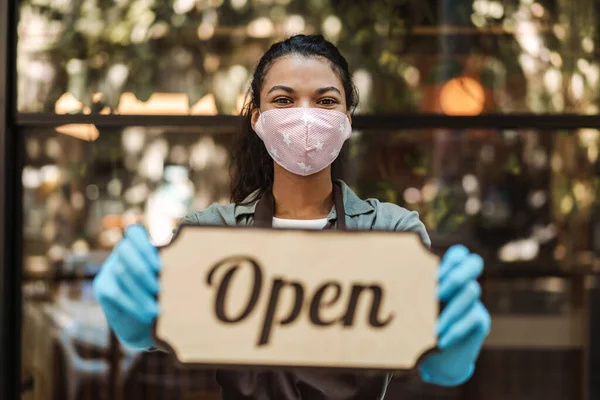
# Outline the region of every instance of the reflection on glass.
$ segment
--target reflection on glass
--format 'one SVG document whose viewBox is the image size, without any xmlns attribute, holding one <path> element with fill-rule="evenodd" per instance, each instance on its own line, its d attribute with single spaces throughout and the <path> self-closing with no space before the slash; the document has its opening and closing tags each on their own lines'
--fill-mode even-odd
<svg viewBox="0 0 600 400">
<path fill-rule="evenodd" d="M 171 241 L 172 233 L 177 227 L 179 223 L 191 210 L 195 189 L 193 183 L 190 181 L 188 172 L 185 167 L 173 165 L 165 167 L 163 177 L 163 181 L 157 188 L 148 198 L 146 213 L 146 219 L 149 233 L 152 241 L 155 246 L 162 246 L 166 245 Z"/>
<path fill-rule="evenodd" d="M 594 129 L 585 129 L 572 133 L 524 131 L 495 132 L 478 130 L 446 131 L 354 132 L 352 182 L 360 195 L 398 204 L 417 211 L 433 236 L 458 234 L 487 250 L 489 256 L 503 262 L 528 262 L 537 260 L 574 265 L 588 265 L 591 255 L 589 219 L 598 201 L 598 180 L 594 175 L 600 152 L 600 132 Z M 28 256 L 47 257 L 52 263 L 61 261 L 68 254 L 111 248 L 122 236 L 122 230 L 131 223 L 144 222 L 152 230 L 169 236 L 179 219 L 191 210 L 205 209 L 214 201 L 228 203 L 230 178 L 228 173 L 230 133 L 164 128 L 129 127 L 118 133 L 100 130 L 92 125 L 66 125 L 53 132 L 33 131 L 26 138 L 26 164 L 22 174 L 25 208 L 25 251 Z M 169 239 L 156 232 L 156 242 Z"/>
<path fill-rule="evenodd" d="M 133 0 L 124 2 L 23 0 L 20 4 L 18 55 L 18 109 L 23 112 L 98 113 L 230 114 L 239 112 L 238 98 L 247 90 L 249 72 L 273 40 L 298 33 L 322 33 L 339 46 L 354 70 L 367 72 L 372 80 L 368 90 L 361 90 L 363 101 L 361 112 L 434 112 L 471 115 L 483 112 L 555 112 L 596 113 L 600 71 L 595 42 L 597 26 L 594 16 L 598 0 L 588 0 L 581 3 L 538 1 L 508 3 L 490 0 L 423 2 L 419 3 L 318 1 L 202 1 L 180 0 L 168 3 Z M 213 104 L 195 108 L 209 96 Z M 451 108 L 457 104 L 464 104 L 457 110 Z"/>
<path fill-rule="evenodd" d="M 437 238 L 445 244 L 444 237 L 461 237 L 464 242 L 502 263 L 533 262 L 542 267 L 558 264 L 575 267 L 585 265 L 590 266 L 589 218 L 594 202 L 598 200 L 593 169 L 600 140 L 598 130 L 584 130 L 574 134 L 527 131 L 512 131 L 496 132 L 476 130 L 457 132 L 445 130 L 430 131 L 362 132 L 355 150 L 355 159 L 358 164 L 356 185 L 362 197 L 372 197 L 402 205 L 409 209 L 418 211 L 433 238 L 434 246 Z"/>
<path fill-rule="evenodd" d="M 24 210 L 24 378 L 31 376 L 35 382 L 33 395 L 46 399 L 110 399 L 114 389 L 109 378 L 111 369 L 118 370 L 117 392 L 125 398 L 147 398 L 149 393 L 161 393 L 171 399 L 219 399 L 219 393 L 211 371 L 179 368 L 163 353 L 144 353 L 114 346 L 106 320 L 94 296 L 90 279 L 96 274 L 112 248 L 123 236 L 124 228 L 135 223 L 144 223 L 157 244 L 165 244 L 182 217 L 194 209 L 201 209 L 216 201 L 227 202 L 229 194 L 228 170 L 230 133 L 163 127 L 129 127 L 120 132 L 105 132 L 92 126 L 97 135 L 92 142 L 86 135 L 75 134 L 77 128 L 87 133 L 87 127 L 72 126 L 68 129 L 58 128 L 55 133 L 37 129 L 26 134 L 26 163 L 22 174 Z M 109 360 L 119 351 L 118 364 Z"/>
<path fill-rule="evenodd" d="M 31 130 L 26 133 L 26 161 L 22 176 L 24 209 L 24 374 L 35 376 L 35 393 L 53 393 L 45 399 L 108 399 L 112 390 L 107 373 L 116 367 L 120 377 L 118 391 L 125 399 L 141 399 L 160 392 L 168 399 L 219 399 L 219 392 L 211 371 L 178 369 L 169 357 L 159 352 L 141 353 L 115 347 L 109 336 L 108 326 L 92 292 L 90 282 L 128 225 L 143 222 L 158 245 L 167 242 L 180 218 L 190 211 L 204 209 L 214 202 L 228 203 L 231 131 L 175 127 L 131 127 L 114 132 L 99 129 L 95 141 L 63 131 Z M 569 267 L 590 265 L 589 216 L 598 200 L 598 182 L 592 177 L 600 154 L 600 131 L 588 129 L 575 132 L 500 131 L 368 131 L 354 133 L 349 181 L 361 197 L 374 197 L 418 211 L 436 246 L 445 246 L 448 235 L 482 252 L 490 266 L 511 264 L 550 267 L 558 265 Z M 509 327 L 511 314 L 527 315 L 530 331 L 536 314 L 560 319 L 571 314 L 571 286 L 563 280 L 544 279 L 531 282 L 497 283 L 485 288 L 485 299 L 494 314 L 507 316 Z M 494 370 L 488 359 L 503 360 L 502 352 L 487 349 L 479 371 L 487 376 L 508 377 L 511 372 L 504 367 Z M 563 372 L 556 393 L 571 393 L 571 379 Z M 369 72 L 362 72 L 364 87 L 371 85 Z M 492 345 L 505 344 L 506 338 L 492 337 Z M 109 361 L 115 351 L 120 351 L 119 362 Z M 479 381 L 492 386 L 494 381 L 487 378 Z"/>
</svg>

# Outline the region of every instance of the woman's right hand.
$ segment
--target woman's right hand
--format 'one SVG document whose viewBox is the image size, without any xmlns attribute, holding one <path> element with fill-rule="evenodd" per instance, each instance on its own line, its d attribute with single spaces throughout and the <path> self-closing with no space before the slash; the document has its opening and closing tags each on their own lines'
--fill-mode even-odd
<svg viewBox="0 0 600 400">
<path fill-rule="evenodd" d="M 158 273 L 161 268 L 161 262 L 158 251 L 151 243 L 148 234 L 142 226 L 135 225 L 128 228 L 123 239 L 118 243 L 94 280 L 94 289 L 95 295 L 102 308 L 113 331 L 122 343 L 127 346 L 140 349 L 147 349 L 153 346 L 152 326 L 159 312 L 156 296 L 159 290 Z"/>
</svg>

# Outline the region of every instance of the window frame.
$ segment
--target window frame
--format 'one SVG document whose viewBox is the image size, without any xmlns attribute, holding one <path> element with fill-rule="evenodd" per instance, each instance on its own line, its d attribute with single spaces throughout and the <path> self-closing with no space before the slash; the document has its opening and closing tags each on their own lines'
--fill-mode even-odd
<svg viewBox="0 0 600 400">
<path fill-rule="evenodd" d="M 20 175 L 22 167 L 22 160 L 19 149 L 23 149 L 23 140 L 15 123 L 16 105 L 16 37 L 18 14 L 18 1 L 0 0 L 0 74 L 0 244 L 0 399 L 14 399 L 21 395 L 21 289 L 22 235 L 21 216 L 22 212 Z"/>
<path fill-rule="evenodd" d="M 22 216 L 23 212 L 21 176 L 22 172 L 24 147 L 23 130 L 28 127 L 54 127 L 65 124 L 81 123 L 94 124 L 99 127 L 154 126 L 237 127 L 241 121 L 240 117 L 224 115 L 211 116 L 113 115 L 59 115 L 48 113 L 16 113 L 16 52 L 19 0 L 0 0 L 0 121 L 0 357 L 0 399 L 14 399 L 20 397 L 22 388 L 21 378 L 22 260 Z M 353 125 L 358 130 L 366 128 L 376 129 L 446 128 L 451 129 L 508 129 L 571 130 L 600 127 L 600 115 L 518 113 L 520 114 L 486 114 L 475 116 L 451 116 L 439 114 L 403 114 L 384 114 L 358 115 L 353 118 Z M 594 393 L 600 393 L 600 381 L 593 379 L 590 373 L 593 365 L 600 365 L 600 307 L 596 305 L 588 310 L 588 346 L 585 350 L 587 374 L 584 384 L 588 399 Z M 511 270 L 506 277 L 519 277 L 536 275 L 535 271 Z M 588 295 L 589 300 L 600 298 L 600 290 L 597 283 Z M 590 277 L 597 281 L 596 275 Z"/>
</svg>

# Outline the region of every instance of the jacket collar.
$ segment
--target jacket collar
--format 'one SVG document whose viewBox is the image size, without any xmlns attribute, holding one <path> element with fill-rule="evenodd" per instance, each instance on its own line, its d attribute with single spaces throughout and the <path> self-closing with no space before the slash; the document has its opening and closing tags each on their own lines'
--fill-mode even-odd
<svg viewBox="0 0 600 400">
<path fill-rule="evenodd" d="M 349 187 L 345 182 L 338 180 L 342 188 L 342 195 L 345 212 L 347 216 L 356 216 L 370 213 L 374 211 L 375 209 L 372 205 L 365 201 L 360 199 Z M 258 200 L 259 191 L 257 189 L 247 197 L 241 205 L 235 205 L 234 216 L 235 214 L 236 219 L 245 215 L 252 215 L 255 213 Z M 328 217 L 328 220 L 333 220 L 337 218 L 334 206 Z"/>
</svg>

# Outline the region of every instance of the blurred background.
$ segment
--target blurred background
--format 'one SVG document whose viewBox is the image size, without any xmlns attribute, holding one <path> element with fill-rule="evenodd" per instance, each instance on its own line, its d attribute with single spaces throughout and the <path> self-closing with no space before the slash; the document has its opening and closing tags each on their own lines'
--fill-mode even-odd
<svg viewBox="0 0 600 400">
<path fill-rule="evenodd" d="M 295 33 L 321 33 L 337 44 L 350 63 L 362 99 L 355 119 L 347 181 L 361 197 L 376 197 L 418 211 L 438 252 L 459 241 L 485 257 L 487 270 L 482 280 L 484 301 L 493 316 L 493 327 L 472 380 L 462 388 L 440 389 L 399 379 L 392 384 L 388 398 L 496 400 L 600 400 L 600 317 L 596 275 L 600 269 L 600 133 L 596 116 L 600 103 L 600 0 L 102 0 L 20 0 L 16 9 L 15 34 L 6 37 L 17 58 L 6 57 L 16 70 L 16 121 L 13 132 L 23 155 L 17 169 L 5 171 L 19 177 L 19 199 L 8 213 L 18 213 L 19 260 L 3 268 L 22 271 L 21 340 L 23 399 L 182 399 L 219 399 L 212 371 L 178 368 L 164 353 L 138 353 L 118 346 L 93 295 L 90 282 L 128 224 L 143 221 L 157 244 L 169 242 L 171 230 L 186 213 L 204 208 L 213 202 L 229 203 L 230 144 L 252 72 L 261 54 L 274 42 Z"/>
</svg>

